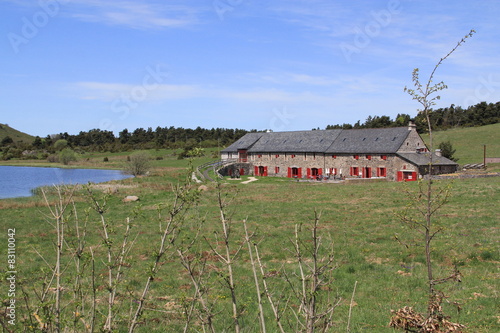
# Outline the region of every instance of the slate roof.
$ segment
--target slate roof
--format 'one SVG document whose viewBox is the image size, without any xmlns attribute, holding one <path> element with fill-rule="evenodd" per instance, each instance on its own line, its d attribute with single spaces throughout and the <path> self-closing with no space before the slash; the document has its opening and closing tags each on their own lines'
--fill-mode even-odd
<svg viewBox="0 0 500 333">
<path fill-rule="evenodd" d="M 430 160 L 430 153 L 399 153 L 398 155 L 409 162 L 418 166 L 425 166 L 429 164 Z M 447 158 L 433 154 L 432 161 L 433 165 L 437 166 L 442 165 L 457 165 L 457 163 Z"/>
<path fill-rule="evenodd" d="M 251 148 L 253 144 L 259 140 L 265 133 L 257 132 L 259 133 L 248 133 L 234 143 L 221 151 L 224 152 L 238 152 L 239 149 L 247 149 Z"/>
<path fill-rule="evenodd" d="M 334 141 L 343 130 L 316 130 L 314 131 L 302 131 L 280 132 L 272 132 L 266 133 L 247 151 L 254 153 L 268 152 L 269 153 L 280 153 L 295 152 L 299 153 L 304 152 L 324 152 Z"/>
<path fill-rule="evenodd" d="M 372 153 L 376 154 L 391 153 L 396 153 L 408 136 L 410 132 L 407 127 L 399 127 L 395 128 L 360 129 L 343 130 L 342 132 L 333 143 L 324 153 L 356 153 L 361 154 Z"/>
<path fill-rule="evenodd" d="M 327 153 L 331 154 L 340 153 L 356 153 L 360 154 L 369 153 L 396 153 L 410 132 L 407 127 L 398 127 L 396 128 L 336 130 L 323 130 L 257 133 L 248 133 L 236 142 L 221 151 L 224 152 L 236 152 L 240 149 L 246 149 L 251 153 L 269 153 L 306 152 Z"/>
</svg>

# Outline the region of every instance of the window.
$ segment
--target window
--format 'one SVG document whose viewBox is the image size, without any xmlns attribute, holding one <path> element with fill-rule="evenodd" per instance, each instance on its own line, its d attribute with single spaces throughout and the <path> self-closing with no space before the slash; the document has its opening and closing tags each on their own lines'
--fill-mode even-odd
<svg viewBox="0 0 500 333">
<path fill-rule="evenodd" d="M 353 176 L 357 176 L 355 177 L 359 176 L 359 168 L 357 167 L 351 167 L 350 172 L 351 170 L 351 174 L 349 175 Z"/>
<path fill-rule="evenodd" d="M 359 155 L 353 155 L 353 158 L 357 160 L 359 159 Z"/>
<path fill-rule="evenodd" d="M 262 154 L 258 154 L 258 158 L 262 158 Z"/>
<path fill-rule="evenodd" d="M 381 159 L 383 160 L 387 160 L 387 155 L 381 155 Z"/>
<path fill-rule="evenodd" d="M 281 155 L 277 154 L 276 153 L 275 158 L 279 158 L 279 156 Z"/>
<path fill-rule="evenodd" d="M 338 157 L 336 155 L 332 155 L 332 158 L 335 159 Z"/>
<path fill-rule="evenodd" d="M 294 154 L 289 155 L 292 157 L 290 158 L 295 158 L 297 156 Z"/>
<path fill-rule="evenodd" d="M 366 159 L 369 160 L 373 159 L 372 158 L 372 156 L 370 155 L 366 155 Z"/>
<path fill-rule="evenodd" d="M 279 174 L 280 168 L 279 167 L 275 167 L 275 174 Z"/>
<path fill-rule="evenodd" d="M 382 168 L 378 168 L 378 175 L 376 176 L 381 177 L 386 177 L 387 175 L 386 168 L 380 167 Z"/>
</svg>

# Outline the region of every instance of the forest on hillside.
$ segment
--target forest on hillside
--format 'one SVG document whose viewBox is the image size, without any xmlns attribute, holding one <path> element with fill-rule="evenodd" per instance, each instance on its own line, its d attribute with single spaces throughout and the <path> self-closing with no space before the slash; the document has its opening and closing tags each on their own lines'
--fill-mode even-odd
<svg viewBox="0 0 500 333">
<path fill-rule="evenodd" d="M 160 149 L 165 148 L 189 150 L 195 148 L 226 147 L 240 138 L 247 133 L 258 131 L 253 130 L 217 128 L 207 129 L 199 127 L 192 129 L 172 126 L 168 127 L 158 127 L 154 130 L 150 127 L 146 129 L 140 128 L 130 131 L 126 129 L 119 132 L 117 137 L 112 131 L 97 129 L 81 132 L 75 135 L 71 135 L 66 132 L 49 135 L 43 138 L 37 136 L 31 144 L 16 140 L 8 136 L 3 137 L 0 142 L 1 158 L 5 160 L 19 158 L 46 158 L 50 155 L 68 148 L 78 152 L 111 152 L 130 151 L 138 149 Z M 440 131 L 453 128 L 481 126 L 498 123 L 500 119 L 500 102 L 492 103 L 482 102 L 467 108 L 453 105 L 449 107 L 436 109 L 431 114 L 432 129 Z M 416 123 L 418 133 L 426 133 L 428 128 L 424 115 L 419 114 L 415 117 L 405 114 L 399 114 L 392 120 L 389 116 L 369 116 L 362 124 L 359 120 L 355 124 L 329 125 L 325 129 L 346 129 L 379 128 L 406 126 L 410 120 Z"/>
<path fill-rule="evenodd" d="M 433 110 L 430 114 L 431 125 L 434 130 L 443 130 L 461 127 L 473 127 L 494 124 L 500 122 L 500 102 L 492 103 L 481 102 L 465 109 L 459 106 L 453 104 L 449 107 Z M 393 120 L 388 116 L 369 116 L 363 124 L 360 120 L 354 124 L 344 124 L 328 125 L 325 129 L 350 129 L 373 128 L 381 128 L 406 126 L 410 120 L 416 123 L 418 133 L 426 133 L 429 129 L 424 115 L 420 113 L 414 118 L 407 114 L 398 114 Z"/>
</svg>

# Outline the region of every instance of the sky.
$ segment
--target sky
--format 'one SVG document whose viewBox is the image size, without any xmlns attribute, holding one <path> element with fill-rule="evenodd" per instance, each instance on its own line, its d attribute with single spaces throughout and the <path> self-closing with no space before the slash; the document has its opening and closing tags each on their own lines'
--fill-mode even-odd
<svg viewBox="0 0 500 333">
<path fill-rule="evenodd" d="M 44 136 L 64 132 L 75 134 L 97 128 L 118 133 L 124 129 L 167 127 L 202 128 L 231 128 L 282 131 L 305 130 L 336 124 L 364 122 L 368 116 L 387 115 L 394 119 L 400 113 L 416 115 L 420 105 L 404 92 L 404 87 L 412 87 L 412 71 L 419 67 L 421 83 L 426 82 L 435 65 L 473 28 L 476 32 L 438 67 L 433 83 L 443 81 L 449 88 L 440 92 L 435 108 L 455 105 L 465 107 L 483 102 L 500 102 L 500 2 L 496 0 L 461 1 L 407 0 L 141 0 L 0 0 L 0 122 L 32 135 Z"/>
</svg>

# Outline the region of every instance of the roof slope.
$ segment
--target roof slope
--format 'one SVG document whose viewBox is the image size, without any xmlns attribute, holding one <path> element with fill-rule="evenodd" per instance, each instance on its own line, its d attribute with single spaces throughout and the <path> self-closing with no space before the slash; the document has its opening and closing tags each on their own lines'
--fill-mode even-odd
<svg viewBox="0 0 500 333">
<path fill-rule="evenodd" d="M 226 148 L 221 151 L 223 152 L 236 152 L 240 149 L 248 149 L 260 139 L 265 133 L 247 133 L 242 137 L 238 140 Z"/>
<path fill-rule="evenodd" d="M 420 166 L 424 166 L 429 165 L 430 161 L 430 153 L 418 153 L 398 153 L 398 155 L 405 159 L 413 164 Z M 447 158 L 433 154 L 432 157 L 432 165 L 457 165 L 457 163 Z"/>
<path fill-rule="evenodd" d="M 370 153 L 396 153 L 407 138 L 410 132 L 407 127 L 399 127 L 395 128 L 359 129 L 341 130 L 343 129 L 332 130 L 322 130 L 256 133 L 248 133 L 221 152 L 236 152 L 240 149 L 245 149 L 253 153 L 267 153 L 306 152 L 327 153 L 331 154 L 342 153 L 350 154 L 355 153 L 359 154 Z"/>
<path fill-rule="evenodd" d="M 324 153 L 357 153 L 361 154 L 366 153 L 396 153 L 410 133 L 407 127 L 397 127 L 395 128 L 358 129 L 345 130 L 341 133 L 329 148 Z"/>
<path fill-rule="evenodd" d="M 262 136 L 249 150 L 249 152 L 284 152 L 324 152 L 334 141 L 341 132 L 343 130 L 317 130 L 313 131 L 302 131 L 280 132 L 269 132 Z"/>
</svg>

